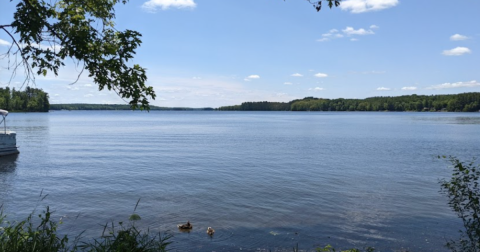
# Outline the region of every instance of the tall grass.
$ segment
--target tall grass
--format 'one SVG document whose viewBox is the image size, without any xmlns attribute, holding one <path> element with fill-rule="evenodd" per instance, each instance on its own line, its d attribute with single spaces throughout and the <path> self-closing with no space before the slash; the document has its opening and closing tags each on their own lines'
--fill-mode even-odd
<svg viewBox="0 0 480 252">
<path fill-rule="evenodd" d="M 51 216 L 52 214 L 49 207 L 40 214 L 38 214 L 38 221 L 34 218 L 34 213 L 30 214 L 25 220 L 14 222 L 7 221 L 7 216 L 3 213 L 3 209 L 0 205 L 0 252 L 36 251 L 37 252 L 83 251 L 100 252 L 114 251 L 121 252 L 151 252 L 156 251 L 161 252 L 166 251 L 170 241 L 171 235 L 158 233 L 154 234 L 148 229 L 144 231 L 139 230 L 135 225 L 135 220 L 140 219 L 140 216 L 134 213 L 130 217 L 129 223 L 125 225 L 121 222 L 116 226 L 113 222 L 105 225 L 101 237 L 82 241 L 80 233 L 70 242 L 68 235 L 60 235 L 57 231 L 58 223 L 52 220 Z"/>
</svg>

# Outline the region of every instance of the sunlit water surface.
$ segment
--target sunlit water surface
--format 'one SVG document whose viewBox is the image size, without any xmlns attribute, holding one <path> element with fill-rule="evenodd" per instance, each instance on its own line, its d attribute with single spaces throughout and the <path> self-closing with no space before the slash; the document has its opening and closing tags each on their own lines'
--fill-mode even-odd
<svg viewBox="0 0 480 252">
<path fill-rule="evenodd" d="M 136 212 L 142 219 L 135 224 L 151 231 L 171 232 L 174 236 L 171 249 L 181 251 L 224 251 L 291 250 L 296 245 L 304 251 L 328 244 L 343 248 L 373 246 L 379 251 L 406 250 L 413 251 L 444 251 L 445 239 L 457 237 L 461 224 L 447 204 L 447 199 L 439 193 L 438 179 L 449 177 L 447 162 L 436 160 L 435 155 L 455 155 L 463 159 L 469 159 L 480 154 L 480 113 L 393 113 L 329 112 L 307 113 L 281 112 L 202 112 L 60 111 L 47 113 L 11 113 L 8 117 L 8 128 L 16 131 L 21 153 L 17 156 L 0 158 L 0 202 L 11 219 L 24 218 L 36 208 L 39 213 L 47 204 L 54 210 L 56 219 L 64 216 L 61 231 L 74 236 L 85 230 L 85 237 L 100 237 L 104 223 L 126 221 L 134 209 L 137 200 L 141 199 Z M 175 224 L 191 220 L 195 228 L 189 233 L 180 233 Z M 209 225 L 217 231 L 211 238 L 205 233 Z"/>
</svg>

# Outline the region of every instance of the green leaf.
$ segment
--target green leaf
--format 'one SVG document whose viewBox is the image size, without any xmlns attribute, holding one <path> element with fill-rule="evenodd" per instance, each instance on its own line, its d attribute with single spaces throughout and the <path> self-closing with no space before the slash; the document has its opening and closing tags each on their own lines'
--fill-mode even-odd
<svg viewBox="0 0 480 252">
<path fill-rule="evenodd" d="M 132 214 L 129 218 L 130 221 L 134 221 L 141 220 L 141 217 L 137 214 Z"/>
</svg>

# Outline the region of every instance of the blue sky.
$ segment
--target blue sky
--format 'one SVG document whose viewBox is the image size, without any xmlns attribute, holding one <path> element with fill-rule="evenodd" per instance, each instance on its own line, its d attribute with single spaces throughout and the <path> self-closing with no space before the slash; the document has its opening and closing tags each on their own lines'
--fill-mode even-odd
<svg viewBox="0 0 480 252">
<path fill-rule="evenodd" d="M 141 0 L 117 6 L 116 28 L 137 30 L 143 34 L 143 42 L 133 62 L 147 68 L 148 84 L 154 87 L 158 97 L 151 104 L 160 106 L 205 107 L 215 107 L 239 104 L 246 101 L 288 101 L 309 96 L 328 98 L 363 98 L 375 96 L 395 96 L 413 94 L 451 94 L 467 92 L 480 92 L 480 0 L 449 1 L 427 0 L 416 1 L 396 0 L 343 0 L 341 6 L 330 10 L 326 6 L 318 13 L 307 1 L 301 0 L 147 0 Z M 75 80 L 79 70 L 68 60 L 67 65 L 58 76 L 37 77 L 36 85 L 50 94 L 51 103 L 124 103 L 116 94 L 106 91 L 99 92 L 97 86 L 84 74 L 76 84 L 69 85 Z M 0 24 L 11 23 L 16 2 L 2 1 L 0 5 Z M 0 87 L 8 84 L 10 72 L 2 67 L 0 71 Z M 0 52 L 4 52 L 10 40 L 6 34 L 0 32 Z M 9 86 L 18 86 L 22 78 L 20 74 Z M 0 65 L 5 66 L 5 61 L 0 61 Z"/>
</svg>

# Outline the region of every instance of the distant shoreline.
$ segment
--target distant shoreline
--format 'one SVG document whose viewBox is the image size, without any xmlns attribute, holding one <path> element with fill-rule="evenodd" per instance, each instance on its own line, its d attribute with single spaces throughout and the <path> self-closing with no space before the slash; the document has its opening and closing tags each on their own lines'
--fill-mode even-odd
<svg viewBox="0 0 480 252">
<path fill-rule="evenodd" d="M 126 104 L 90 104 L 77 103 L 73 104 L 50 104 L 50 111 L 71 110 L 132 110 L 131 106 Z M 150 110 L 153 111 L 203 111 L 216 110 L 213 108 L 199 108 L 177 107 L 162 107 L 150 105 Z"/>
<path fill-rule="evenodd" d="M 362 99 L 331 99 L 308 97 L 287 102 L 270 102 L 266 101 L 256 102 L 245 102 L 240 105 L 224 106 L 217 108 L 206 107 L 202 108 L 176 107 L 162 107 L 151 105 L 150 111 L 211 111 L 215 110 L 222 111 L 362 111 L 395 112 L 480 112 L 480 92 L 444 95 L 410 95 L 391 97 L 373 97 Z M 50 104 L 49 111 L 70 110 L 132 110 L 130 105 L 126 104 L 96 104 L 75 103 L 71 104 Z"/>
</svg>

